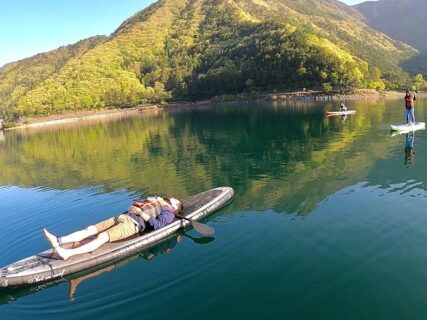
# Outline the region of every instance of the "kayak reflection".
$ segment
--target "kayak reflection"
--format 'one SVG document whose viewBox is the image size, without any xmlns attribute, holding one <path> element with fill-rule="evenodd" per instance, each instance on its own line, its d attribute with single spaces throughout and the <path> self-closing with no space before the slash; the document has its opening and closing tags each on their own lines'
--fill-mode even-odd
<svg viewBox="0 0 427 320">
<path fill-rule="evenodd" d="M 404 152 L 405 155 L 404 164 L 407 168 L 415 164 L 415 154 L 414 150 L 415 136 L 415 132 L 410 132 L 406 134 L 406 136 Z"/>
<path fill-rule="evenodd" d="M 125 259 L 117 263 L 87 274 L 69 280 L 69 298 L 72 303 L 74 301 L 75 295 L 77 288 L 82 282 L 95 277 L 99 276 L 104 273 L 112 271 L 117 268 L 121 267 L 127 264 L 132 261 L 139 259 L 152 260 L 157 256 L 171 251 L 175 247 L 177 243 L 181 242 L 183 238 L 181 234 L 169 239 L 156 246 L 146 250 L 138 254 Z"/>
<path fill-rule="evenodd" d="M 194 242 L 201 245 L 208 244 L 216 239 L 213 237 L 194 237 L 184 233 L 180 233 L 162 242 L 157 245 L 132 256 L 109 265 L 100 266 L 83 271 L 57 281 L 43 284 L 37 286 L 24 288 L 8 288 L 1 290 L 0 288 L 0 304 L 6 304 L 17 299 L 60 284 L 65 280 L 68 280 L 69 284 L 69 299 L 72 303 L 75 298 L 78 286 L 83 282 L 101 275 L 105 273 L 110 272 L 117 268 L 123 267 L 130 262 L 135 260 L 142 259 L 149 261 L 162 254 L 170 252 L 185 237 L 190 239 Z"/>
</svg>

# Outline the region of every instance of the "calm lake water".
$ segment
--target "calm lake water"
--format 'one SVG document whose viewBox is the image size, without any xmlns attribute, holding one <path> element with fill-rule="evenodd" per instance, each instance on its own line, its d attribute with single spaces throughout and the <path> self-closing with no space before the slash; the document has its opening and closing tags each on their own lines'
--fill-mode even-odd
<svg viewBox="0 0 427 320">
<path fill-rule="evenodd" d="M 205 222 L 216 229 L 215 240 L 200 239 L 193 229 L 160 246 L 98 271 L 75 279 L 28 289 L 0 290 L 0 319 L 125 319 L 129 317 L 150 319 L 427 319 L 427 132 L 419 131 L 412 135 L 390 136 L 389 125 L 403 122 L 402 101 L 348 102 L 358 113 L 345 119 L 325 117 L 325 111 L 337 108 L 338 103 L 271 105 L 244 104 L 175 109 L 146 113 L 122 119 L 29 130 L 6 132 L 0 139 L 0 265 L 5 265 L 46 249 L 47 244 L 40 230 L 45 227 L 57 234 L 65 234 L 125 211 L 132 199 L 157 194 L 183 197 L 218 186 L 233 186 L 236 198 Z M 417 120 L 427 121 L 427 103 L 419 100 L 416 110 Z"/>
</svg>

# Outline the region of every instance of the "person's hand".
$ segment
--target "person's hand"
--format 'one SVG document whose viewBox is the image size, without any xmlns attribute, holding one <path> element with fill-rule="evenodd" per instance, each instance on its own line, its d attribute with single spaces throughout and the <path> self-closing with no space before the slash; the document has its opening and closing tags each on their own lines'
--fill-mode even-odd
<svg viewBox="0 0 427 320">
<path fill-rule="evenodd" d="M 131 206 L 128 210 L 128 212 L 142 217 L 142 219 L 146 222 L 151 219 L 151 215 L 143 211 L 138 207 L 134 206 Z"/>
</svg>

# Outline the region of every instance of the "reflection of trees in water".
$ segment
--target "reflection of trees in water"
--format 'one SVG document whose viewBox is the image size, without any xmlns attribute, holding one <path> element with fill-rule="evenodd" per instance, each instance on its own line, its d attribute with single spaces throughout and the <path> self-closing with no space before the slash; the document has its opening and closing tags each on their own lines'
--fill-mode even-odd
<svg viewBox="0 0 427 320">
<path fill-rule="evenodd" d="M 319 202 L 330 194 L 365 175 L 376 159 L 387 153 L 387 143 L 373 139 L 369 135 L 370 128 L 377 122 L 382 120 L 383 104 L 349 119 L 344 127 L 339 121 L 329 120 L 324 117 L 324 110 L 333 108 L 333 104 L 325 105 L 325 109 L 313 108 L 306 104 L 296 103 L 286 106 L 216 106 L 172 109 L 153 116 L 142 116 L 107 124 L 102 122 L 86 127 L 77 126 L 69 129 L 53 129 L 22 133 L 11 133 L 6 140 L 0 158 L 0 183 L 27 187 L 44 186 L 57 189 L 74 189 L 83 185 L 100 186 L 105 192 L 124 189 L 133 190 L 147 194 L 167 194 L 181 197 L 221 185 L 229 185 L 235 188 L 237 196 L 233 206 L 263 210 L 272 207 L 279 211 L 309 213 Z M 355 148 L 359 151 L 347 159 L 347 151 Z"/>
<path fill-rule="evenodd" d="M 173 114 L 175 123 L 179 123 L 177 130 L 184 128 L 191 131 L 203 145 L 208 146 L 213 157 L 209 158 L 210 172 L 218 171 L 217 176 L 226 169 L 233 173 L 230 182 L 236 189 L 236 202 L 245 207 L 262 210 L 272 207 L 279 211 L 309 213 L 319 202 L 330 194 L 365 175 L 376 159 L 387 154 L 387 143 L 373 139 L 368 135 L 374 122 L 382 121 L 381 113 L 384 109 L 384 104 L 366 113 L 355 116 L 343 127 L 340 122 L 329 121 L 325 118 L 322 110 L 303 107 L 297 105 L 292 108 L 268 108 L 250 109 L 246 107 L 230 109 L 226 107 L 220 107 Z M 347 159 L 349 150 L 356 147 L 360 152 Z M 209 130 L 211 123 L 216 123 L 215 130 Z M 330 103 L 325 109 L 332 108 Z"/>
</svg>

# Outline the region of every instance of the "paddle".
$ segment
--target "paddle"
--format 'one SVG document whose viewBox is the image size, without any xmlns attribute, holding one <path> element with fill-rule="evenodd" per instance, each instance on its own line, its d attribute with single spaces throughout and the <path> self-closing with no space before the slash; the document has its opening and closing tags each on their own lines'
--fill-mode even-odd
<svg viewBox="0 0 427 320">
<path fill-rule="evenodd" d="M 193 241 L 198 244 L 207 244 L 215 240 L 215 238 L 213 237 L 201 237 L 199 238 L 193 237 L 185 233 L 182 235 L 189 238 Z"/>
<path fill-rule="evenodd" d="M 207 225 L 201 223 L 190 219 L 180 215 L 176 215 L 177 218 L 189 221 L 190 223 L 191 221 L 192 226 L 196 231 L 202 235 L 207 236 L 208 236 L 212 235 L 215 231 L 215 230 Z"/>
</svg>

